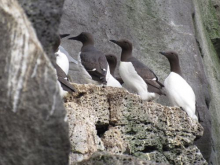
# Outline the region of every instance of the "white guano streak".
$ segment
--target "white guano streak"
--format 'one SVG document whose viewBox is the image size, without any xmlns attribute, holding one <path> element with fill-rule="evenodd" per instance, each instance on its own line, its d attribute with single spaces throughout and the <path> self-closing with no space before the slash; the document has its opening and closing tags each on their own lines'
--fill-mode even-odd
<svg viewBox="0 0 220 165">
<path fill-rule="evenodd" d="M 8 81 L 7 85 L 8 91 L 7 93 L 8 99 L 11 99 L 12 105 L 12 111 L 15 112 L 17 111 L 18 104 L 21 97 L 22 90 L 24 86 L 27 73 L 28 69 L 29 61 L 31 61 L 34 55 L 33 54 L 34 48 L 37 48 L 44 56 L 45 60 L 47 63 L 49 68 L 54 68 L 50 62 L 49 58 L 45 55 L 42 47 L 38 40 L 35 32 L 24 12 L 20 6 L 17 1 L 13 1 L 13 5 L 9 5 L 12 0 L 0 0 L 0 5 L 4 11 L 8 16 L 9 14 L 14 21 L 9 23 L 7 17 L 2 21 L 6 23 L 7 28 L 10 30 L 11 52 L 8 56 L 8 60 L 5 61 L 10 62 L 6 65 L 8 66 L 6 71 L 8 74 Z M 37 71 L 38 67 L 36 65 L 31 76 L 34 77 Z M 41 62 L 38 59 L 37 65 Z M 52 107 L 55 105 L 54 103 Z"/>
<path fill-rule="evenodd" d="M 56 98 L 57 94 L 59 91 L 58 85 L 56 85 L 56 90 L 54 94 L 53 95 L 53 101 L 50 112 L 49 113 L 49 114 L 46 119 L 47 121 L 50 117 L 51 116 L 52 116 L 55 110 L 56 102 Z"/>
<path fill-rule="evenodd" d="M 178 29 L 178 27 L 184 27 L 184 25 L 179 25 L 175 24 L 171 19 L 171 21 L 169 25 L 172 27 L 174 27 L 177 32 L 184 35 L 188 35 L 193 36 L 193 34 L 191 33 L 183 32 Z"/>
<path fill-rule="evenodd" d="M 19 33 L 15 30 L 13 31 L 12 32 L 11 38 L 13 42 L 13 44 L 11 54 L 10 67 L 9 65 L 8 88 L 8 97 L 10 97 L 10 95 L 13 99 L 13 107 L 12 111 L 15 112 L 17 111 L 17 107 L 19 100 L 21 91 L 23 87 L 23 84 L 27 67 L 28 59 L 28 43 L 29 35 L 27 34 L 25 35 L 21 33 L 22 34 L 16 34 Z"/>
<path fill-rule="evenodd" d="M 40 56 L 38 56 L 37 61 L 34 67 L 34 69 L 32 73 L 31 78 L 34 78 L 37 72 L 38 65 L 42 62 L 41 61 Z"/>
<path fill-rule="evenodd" d="M 15 112 L 17 111 L 17 108 L 20 97 L 20 94 L 22 90 L 25 77 L 25 75 L 27 68 L 28 59 L 29 51 L 28 53 L 29 45 L 29 32 L 27 29 L 27 23 L 28 21 L 25 15 L 22 11 L 18 4 L 15 1 L 14 5 L 9 5 L 8 1 L 4 0 L 0 3 L 0 4 L 7 14 L 12 16 L 16 23 L 14 23 L 6 22 L 6 26 L 11 30 L 10 33 L 11 33 L 10 37 L 11 43 L 11 53 L 9 57 L 10 61 L 8 69 L 8 82 L 7 86 L 8 90 L 7 95 L 10 100 L 11 97 L 12 101 L 12 111 Z"/>
</svg>

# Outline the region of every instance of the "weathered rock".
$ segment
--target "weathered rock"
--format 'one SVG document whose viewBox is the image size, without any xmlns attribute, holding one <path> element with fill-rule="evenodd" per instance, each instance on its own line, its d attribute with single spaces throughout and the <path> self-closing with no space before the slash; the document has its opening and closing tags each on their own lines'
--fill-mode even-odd
<svg viewBox="0 0 220 165">
<path fill-rule="evenodd" d="M 212 12 L 214 16 L 215 17 L 216 16 L 218 21 L 216 21 L 216 18 L 214 18 L 214 20 L 213 21 L 217 23 L 218 22 L 219 24 L 220 20 L 220 1 L 216 0 L 210 0 L 212 1 L 208 1 L 211 2 L 208 4 L 212 6 L 209 6 L 214 8 L 211 8 L 215 10 L 212 10 Z"/>
<path fill-rule="evenodd" d="M 204 29 L 208 34 L 207 39 L 209 39 L 210 38 L 216 51 L 216 52 L 220 58 L 220 1 L 212 0 L 207 0 L 209 1 L 203 0 L 201 1 L 195 1 L 195 5 L 196 3 L 197 7 L 199 10 L 198 12 L 204 13 L 202 14 L 201 15 L 201 20 L 200 20 L 204 25 Z M 202 26 L 199 27 L 202 28 Z"/>
<path fill-rule="evenodd" d="M 194 2 L 195 6 L 195 17 L 196 37 L 197 39 L 201 49 L 201 53 L 203 56 L 204 65 L 207 77 L 208 77 L 209 85 L 209 89 L 211 96 L 211 100 L 210 104 L 207 104 L 211 113 L 212 119 L 211 128 L 212 126 L 212 136 L 213 144 L 211 145 L 212 149 L 210 164 L 219 164 L 220 162 L 220 156 L 219 158 L 220 150 L 220 141 L 219 137 L 220 133 L 219 127 L 220 121 L 220 110 L 219 112 L 220 104 L 219 94 L 220 92 L 220 61 L 218 57 L 217 51 L 212 42 L 213 40 L 213 36 L 217 37 L 218 38 L 220 33 L 217 34 L 214 27 L 216 27 L 217 22 L 211 14 L 210 11 L 213 15 L 213 11 L 206 10 L 207 7 L 211 8 L 209 3 L 209 5 L 208 6 L 206 1 L 199 1 L 195 0 Z M 207 27 L 208 22 L 210 25 Z M 204 148 L 206 147 L 204 143 Z"/>
<path fill-rule="evenodd" d="M 62 13 L 62 9 L 64 1 L 65 0 L 27 0 L 18 0 L 18 1 L 24 10 L 32 24 L 36 31 L 37 35 L 38 38 L 42 45 L 44 50 L 50 59 L 54 62 L 55 60 L 53 46 L 57 38 L 58 34 L 57 34 Z"/>
<path fill-rule="evenodd" d="M 106 0 L 99 1 L 75 0 L 73 4 L 71 0 L 66 0 L 64 6 L 64 13 L 61 20 L 60 33 L 70 33 L 74 36 L 83 31 L 88 31 L 93 34 L 96 42 L 96 47 L 105 52 L 114 54 L 120 57 L 121 49 L 108 41 L 112 39 L 126 38 L 132 41 L 134 48 L 134 56 L 146 64 L 157 74 L 162 82 L 169 73 L 169 64 L 166 58 L 160 56 L 158 52 L 168 50 L 174 50 L 178 52 L 184 78 L 189 82 L 195 92 L 197 100 L 197 112 L 201 123 L 204 128 L 204 136 L 197 141 L 197 145 L 200 149 L 206 159 L 209 160 L 211 151 L 211 137 L 213 137 L 214 147 L 213 152 L 214 159 L 220 158 L 219 154 L 220 148 L 218 150 L 219 142 L 216 138 L 220 136 L 218 126 L 220 123 L 220 116 L 217 111 L 220 107 L 218 99 L 220 97 L 218 91 L 215 92 L 215 88 L 219 86 L 218 72 L 219 61 L 215 52 L 218 46 L 214 50 L 212 42 L 206 42 L 210 38 L 204 38 L 200 43 L 199 39 L 203 35 L 211 34 L 212 41 L 218 43 L 218 25 L 214 15 L 214 11 L 212 6 L 210 7 L 210 0 L 194 1 L 188 0 L 180 1 L 172 0 L 168 1 L 160 0 L 143 0 L 131 1 L 133 0 L 121 1 L 114 0 L 110 1 Z M 75 59 L 81 47 L 81 43 L 67 40 L 63 40 L 62 44 Z M 74 82 L 82 83 L 81 77 L 75 64 L 70 66 L 70 75 Z M 205 24 L 209 26 L 199 33 L 196 29 L 202 29 L 196 21 L 198 15 L 207 18 L 198 20 L 200 24 Z M 165 96 L 156 101 L 164 105 L 169 105 L 169 101 Z M 210 112 L 215 124 L 211 124 Z M 199 5 L 200 12 L 194 8 Z M 207 51 L 204 53 L 199 51 L 202 49 Z M 201 58 L 205 53 L 207 57 Z M 213 164 L 220 164 L 219 162 L 213 162 Z M 210 33 L 205 29 L 210 28 Z M 203 60 L 208 57 L 211 60 Z M 209 84 L 211 89 L 209 91 Z M 210 50 L 206 49 L 207 46 Z"/>
<path fill-rule="evenodd" d="M 81 162 L 75 163 L 70 164 L 73 165 L 169 165 L 165 163 L 157 163 L 149 161 L 144 160 L 139 158 L 133 157 L 135 156 L 123 155 L 115 155 L 103 152 L 96 152 L 98 153 L 94 153 L 88 160 L 85 160 Z"/>
<path fill-rule="evenodd" d="M 188 117 L 186 113 L 179 108 L 163 106 L 153 102 L 142 101 L 138 95 L 129 93 L 123 89 L 119 88 L 95 86 L 96 85 L 80 85 L 74 84 L 75 88 L 77 88 L 78 92 L 72 96 L 67 96 L 65 106 L 67 111 L 67 115 L 70 127 L 70 137 L 72 154 L 70 156 L 70 162 L 81 161 L 90 157 L 95 151 L 106 151 L 112 154 L 128 154 L 147 160 L 159 163 L 172 164 L 207 164 L 201 153 L 193 143 L 196 138 L 200 138 L 203 134 L 203 127 L 197 122 Z"/>
<path fill-rule="evenodd" d="M 0 165 L 31 165 L 35 164 L 44 165 L 67 165 L 68 163 L 69 144 L 68 133 L 68 124 L 64 121 L 65 113 L 62 101 L 59 95 L 59 89 L 56 83 L 56 78 L 55 71 L 37 38 L 35 32 L 27 18 L 24 12 L 16 1 L 12 0 L 0 0 L 0 34 L 1 38 L 0 43 L 0 82 L 1 86 L 0 91 L 0 148 Z"/>
</svg>

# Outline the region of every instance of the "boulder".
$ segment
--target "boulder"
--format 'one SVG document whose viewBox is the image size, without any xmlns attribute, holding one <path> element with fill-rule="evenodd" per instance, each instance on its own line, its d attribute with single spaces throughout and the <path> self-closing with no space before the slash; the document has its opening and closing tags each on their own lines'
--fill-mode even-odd
<svg viewBox="0 0 220 165">
<path fill-rule="evenodd" d="M 31 165 L 35 164 L 44 165 L 67 165 L 70 146 L 68 135 L 68 124 L 65 120 L 66 113 L 64 109 L 63 102 L 60 97 L 59 93 L 59 89 L 56 82 L 56 73 L 48 57 L 45 53 L 41 45 L 31 24 L 23 10 L 20 6 L 17 1 L 11 0 L 2 0 L 0 3 L 0 37 L 1 35 L 0 46 L 1 51 L 0 54 L 0 81 L 1 85 L 0 92 L 0 130 L 1 134 L 0 139 L 0 165 Z"/>
</svg>

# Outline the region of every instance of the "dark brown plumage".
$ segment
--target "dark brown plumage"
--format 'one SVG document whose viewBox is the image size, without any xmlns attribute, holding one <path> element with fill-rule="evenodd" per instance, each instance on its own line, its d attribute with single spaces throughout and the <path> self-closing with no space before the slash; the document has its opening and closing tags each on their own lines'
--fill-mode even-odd
<svg viewBox="0 0 220 165">
<path fill-rule="evenodd" d="M 57 72 L 58 80 L 60 82 L 61 86 L 63 89 L 64 90 L 70 92 L 75 92 L 76 90 L 74 88 L 68 81 L 66 73 L 56 64 L 55 63 L 55 68 Z"/>
<path fill-rule="evenodd" d="M 179 59 L 177 53 L 173 51 L 169 51 L 165 52 L 161 52 L 159 53 L 163 55 L 169 60 L 170 66 L 171 73 L 172 72 L 174 72 L 180 75 L 181 77 L 181 74 L 182 76 L 181 71 L 179 63 Z"/>
<path fill-rule="evenodd" d="M 80 57 L 81 61 L 82 64 L 93 80 L 97 81 L 103 84 L 106 84 L 107 62 L 105 55 L 100 51 L 97 50 L 94 46 L 94 41 L 93 37 L 90 33 L 84 32 L 82 32 L 82 33 L 75 37 L 68 38 L 71 40 L 76 40 L 82 42 L 83 45 L 82 45 Z"/>
</svg>

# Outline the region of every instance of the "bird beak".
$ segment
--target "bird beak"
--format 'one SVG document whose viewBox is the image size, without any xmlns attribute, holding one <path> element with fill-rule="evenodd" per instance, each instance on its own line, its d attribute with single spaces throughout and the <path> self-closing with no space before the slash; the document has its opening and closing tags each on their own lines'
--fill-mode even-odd
<svg viewBox="0 0 220 165">
<path fill-rule="evenodd" d="M 165 55 L 167 54 L 164 52 L 159 52 L 160 54 Z"/>
<path fill-rule="evenodd" d="M 115 40 L 109 40 L 112 42 L 116 44 L 117 44 L 119 43 Z"/>
<path fill-rule="evenodd" d="M 77 40 L 79 38 L 75 37 L 70 37 L 72 38 L 68 38 L 68 40 Z"/>
<path fill-rule="evenodd" d="M 67 38 L 70 40 L 78 40 L 79 38 L 79 34 L 78 36 Z"/>
<path fill-rule="evenodd" d="M 118 42 L 115 40 L 109 40 L 112 42 L 116 44 Z"/>
<path fill-rule="evenodd" d="M 70 35 L 71 34 L 60 34 L 60 38 L 63 38 Z"/>
</svg>

